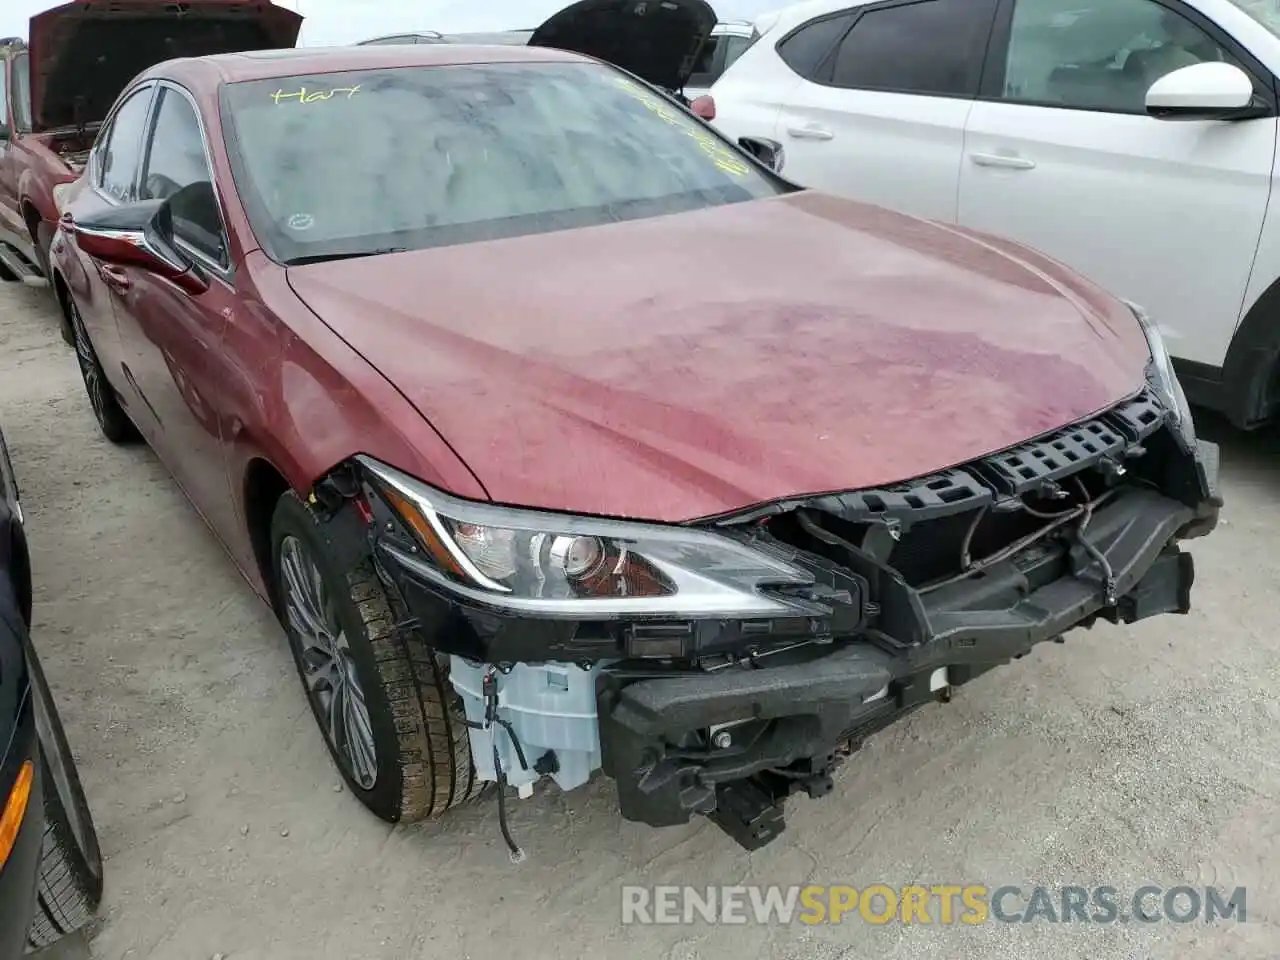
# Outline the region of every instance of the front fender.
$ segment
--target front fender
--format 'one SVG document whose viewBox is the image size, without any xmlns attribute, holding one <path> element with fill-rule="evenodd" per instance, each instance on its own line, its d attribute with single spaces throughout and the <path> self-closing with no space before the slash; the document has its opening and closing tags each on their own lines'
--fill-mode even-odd
<svg viewBox="0 0 1280 960">
<path fill-rule="evenodd" d="M 236 508 L 243 526 L 231 549 L 246 571 L 256 569 L 244 486 L 256 460 L 271 464 L 291 489 L 304 496 L 337 465 L 363 452 L 441 488 L 470 499 L 489 499 L 481 483 L 445 441 L 391 383 L 299 301 L 288 286 L 285 270 L 256 250 L 247 256 L 237 279 L 245 298 L 224 335 L 223 354 L 229 375 L 222 387 L 224 395 L 222 434 L 227 446 L 227 467 L 232 489 L 240 491 Z"/>
</svg>

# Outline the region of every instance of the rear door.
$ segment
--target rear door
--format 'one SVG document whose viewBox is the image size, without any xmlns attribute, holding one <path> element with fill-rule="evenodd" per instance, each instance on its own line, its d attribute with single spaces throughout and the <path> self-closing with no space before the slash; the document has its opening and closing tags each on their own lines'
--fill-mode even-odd
<svg viewBox="0 0 1280 960">
<path fill-rule="evenodd" d="M 801 184 L 925 217 L 954 220 L 965 123 L 977 93 L 997 0 L 891 0 L 828 17 L 801 28 L 783 40 L 778 53 L 785 59 L 799 55 L 795 68 L 804 77 L 787 95 L 775 128 L 786 149 L 786 174 Z M 829 52 L 821 49 L 827 38 L 835 42 Z M 816 49 L 821 57 L 815 64 L 811 58 Z M 806 47 L 793 48 L 799 38 Z"/>
<path fill-rule="evenodd" d="M 959 206 L 960 224 L 1020 240 L 1055 257 L 1117 294 L 1142 304 L 1159 324 L 1175 357 L 1220 366 L 1239 317 L 1270 194 L 1277 133 L 1271 75 L 1219 27 L 1177 0 L 1004 0 L 982 93 L 968 119 Z M 1233 122 L 1156 120 L 1145 114 L 1145 94 L 1151 83 L 1174 68 L 1199 61 L 1232 61 L 1254 77 L 1256 94 L 1274 107 L 1271 116 Z"/>
</svg>

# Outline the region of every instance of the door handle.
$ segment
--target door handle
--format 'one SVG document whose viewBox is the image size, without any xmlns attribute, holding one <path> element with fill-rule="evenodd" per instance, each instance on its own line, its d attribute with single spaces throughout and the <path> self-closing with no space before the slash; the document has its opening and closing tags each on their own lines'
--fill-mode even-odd
<svg viewBox="0 0 1280 960">
<path fill-rule="evenodd" d="M 108 265 L 102 265 L 98 268 L 105 285 L 118 292 L 123 293 L 130 289 L 131 281 L 125 272 L 116 267 Z"/>
<path fill-rule="evenodd" d="M 810 125 L 801 127 L 788 127 L 787 130 L 788 135 L 796 139 L 822 140 L 824 141 L 834 139 L 834 133 L 827 128 L 815 125 Z"/>
<path fill-rule="evenodd" d="M 978 166 L 1025 170 L 1033 169 L 1036 165 L 1034 161 L 1014 155 L 1006 154 L 970 153 L 970 158 L 973 163 Z"/>
</svg>

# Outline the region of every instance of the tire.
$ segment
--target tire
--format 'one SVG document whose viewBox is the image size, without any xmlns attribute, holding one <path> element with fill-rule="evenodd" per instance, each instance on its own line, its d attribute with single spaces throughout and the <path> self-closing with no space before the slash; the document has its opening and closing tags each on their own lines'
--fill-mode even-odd
<svg viewBox="0 0 1280 960">
<path fill-rule="evenodd" d="M 366 559 L 344 574 L 319 533 L 317 519 L 292 491 L 279 500 L 272 522 L 272 554 L 277 612 L 288 638 L 300 679 L 331 756 L 351 792 L 376 816 L 391 823 L 432 819 L 479 794 L 483 783 L 475 776 L 461 703 L 448 682 L 446 661 L 415 636 L 397 628 L 396 604 Z M 329 638 L 318 639 L 317 624 Z"/>
<path fill-rule="evenodd" d="M 51 245 L 57 231 L 40 218 L 36 228 L 32 235 L 33 247 L 37 257 L 37 265 L 46 279 L 51 279 Z"/>
<path fill-rule="evenodd" d="M 97 834 L 61 721 L 38 660 L 29 647 L 29 669 L 41 750 L 44 810 L 46 821 L 37 885 L 37 908 L 27 937 L 32 948 L 46 946 L 84 926 L 92 919 L 101 899 L 103 888 L 103 865 Z"/>
<path fill-rule="evenodd" d="M 67 297 L 67 307 L 73 334 L 73 341 L 89 401 L 103 436 L 114 444 L 125 444 L 137 440 L 139 435 L 134 425 L 121 406 L 103 370 L 73 298 Z"/>
<path fill-rule="evenodd" d="M 60 335 L 66 344 L 74 348 L 76 344 L 74 331 L 68 315 L 70 304 L 64 306 L 57 294 L 52 267 L 53 258 L 52 247 L 53 243 L 56 238 L 56 232 L 50 234 L 47 243 L 44 247 L 44 271 L 48 283 L 60 308 L 59 313 L 60 320 L 59 325 Z"/>
</svg>

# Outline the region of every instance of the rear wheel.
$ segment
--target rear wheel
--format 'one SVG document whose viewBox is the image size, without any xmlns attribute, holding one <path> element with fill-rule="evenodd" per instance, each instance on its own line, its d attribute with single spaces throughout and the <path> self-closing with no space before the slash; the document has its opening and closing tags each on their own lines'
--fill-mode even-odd
<svg viewBox="0 0 1280 960">
<path fill-rule="evenodd" d="M 37 910 L 27 937 L 32 947 L 45 946 L 82 927 L 91 919 L 101 899 L 103 884 L 103 865 L 97 834 L 69 745 L 54 702 L 38 660 L 33 653 L 28 657 L 35 716 L 41 751 L 44 808 L 46 824 L 37 884 Z"/>
<path fill-rule="evenodd" d="M 121 444 L 135 440 L 138 436 L 136 428 L 119 403 L 105 375 L 73 298 L 67 297 L 67 310 L 70 320 L 77 357 L 88 397 L 95 417 L 104 436 L 113 443 Z"/>
<path fill-rule="evenodd" d="M 272 537 L 276 605 L 312 710 L 331 754 L 349 788 L 375 815 L 390 822 L 430 819 L 478 794 L 482 785 L 473 768 L 462 708 L 447 679 L 447 661 L 411 634 L 397 628 L 393 602 L 367 560 L 346 573 L 336 564 L 318 531 L 315 515 L 291 492 L 280 499 L 273 518 Z"/>
</svg>

